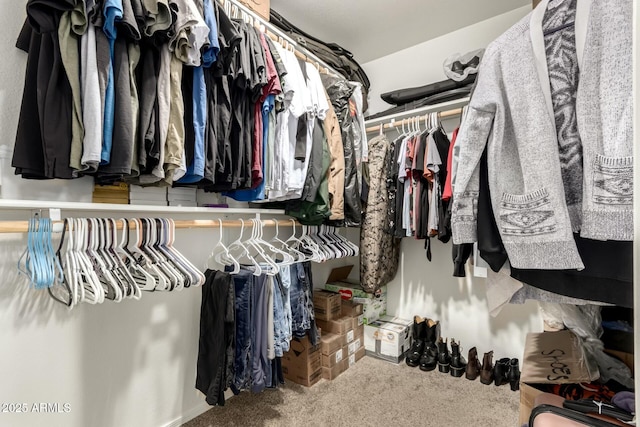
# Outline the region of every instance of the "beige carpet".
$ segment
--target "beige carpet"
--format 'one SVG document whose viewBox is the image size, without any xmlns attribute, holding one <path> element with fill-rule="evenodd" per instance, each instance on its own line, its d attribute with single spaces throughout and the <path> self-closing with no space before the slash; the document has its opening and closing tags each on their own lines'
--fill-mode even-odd
<svg viewBox="0 0 640 427">
<path fill-rule="evenodd" d="M 324 380 L 310 388 L 289 383 L 277 390 L 268 390 L 258 395 L 245 392 L 228 400 L 225 407 L 216 407 L 183 426 L 190 427 L 231 426 L 383 426 L 486 427 L 517 427 L 519 393 L 511 391 L 508 385 L 498 387 L 482 385 L 478 379 L 472 382 L 463 378 L 456 378 L 435 371 L 426 373 L 405 364 L 396 365 L 369 357 L 365 357 L 333 381 Z"/>
</svg>

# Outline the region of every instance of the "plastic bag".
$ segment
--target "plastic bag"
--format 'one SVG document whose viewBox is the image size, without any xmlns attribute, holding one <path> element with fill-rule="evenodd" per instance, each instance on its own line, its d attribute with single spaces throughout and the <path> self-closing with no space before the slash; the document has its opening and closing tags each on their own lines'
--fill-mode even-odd
<svg viewBox="0 0 640 427">
<path fill-rule="evenodd" d="M 568 329 L 581 339 L 587 360 L 587 364 L 590 372 L 599 372 L 601 381 L 605 383 L 612 379 L 631 389 L 635 389 L 630 369 L 622 362 L 604 353 L 604 346 L 600 338 L 603 334 L 602 321 L 600 310 L 601 306 L 587 305 L 581 306 L 540 302 L 540 306 L 544 317 L 545 322 L 552 324 L 562 323 Z"/>
<path fill-rule="evenodd" d="M 444 62 L 443 66 L 445 75 L 450 79 L 456 81 L 463 81 L 471 74 L 477 73 L 479 68 L 482 57 L 484 53 L 484 49 L 479 49 L 460 55 L 462 54 L 457 53 L 447 58 Z"/>
</svg>

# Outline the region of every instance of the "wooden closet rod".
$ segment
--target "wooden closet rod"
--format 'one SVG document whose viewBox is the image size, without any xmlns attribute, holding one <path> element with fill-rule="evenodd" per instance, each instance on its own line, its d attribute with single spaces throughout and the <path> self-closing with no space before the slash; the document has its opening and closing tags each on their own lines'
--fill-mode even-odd
<svg viewBox="0 0 640 427">
<path fill-rule="evenodd" d="M 342 77 L 342 75 L 336 71 L 324 61 L 308 50 L 294 41 L 292 38 L 260 16 L 248 7 L 237 0 L 217 0 L 223 7 L 225 2 L 229 2 L 244 12 L 252 17 L 254 21 L 265 27 L 265 34 L 275 41 L 281 43 L 284 41 L 286 46 L 287 45 L 294 47 L 294 52 L 297 57 L 316 66 L 321 73 L 328 74 L 332 74 L 338 77 Z"/>
<path fill-rule="evenodd" d="M 219 228 L 219 221 L 215 220 L 174 220 L 176 229 L 212 229 L 214 230 Z M 29 228 L 29 221 L 0 221 L 0 233 L 27 233 Z M 278 227 L 291 227 L 295 223 L 291 220 L 262 220 L 263 227 L 275 227 L 277 222 Z M 241 228 L 243 223 L 239 220 L 222 220 L 222 224 L 223 228 Z M 54 231 L 61 231 L 62 227 L 63 221 L 54 221 Z M 244 221 L 244 227 L 252 227 L 253 225 L 250 219 Z M 117 229 L 121 230 L 123 226 L 122 221 L 116 221 Z M 135 229 L 135 224 L 129 220 L 129 229 Z M 302 226 L 296 220 L 295 226 Z"/>
<path fill-rule="evenodd" d="M 425 116 L 419 115 L 408 117 L 398 121 L 394 121 L 390 123 L 384 123 L 365 128 L 367 133 L 379 132 L 382 126 L 382 130 L 398 127 L 409 124 L 417 117 L 423 120 Z M 462 108 L 450 109 L 452 110 L 442 111 L 437 113 L 439 119 L 443 119 L 456 117 L 461 115 L 463 110 Z"/>
</svg>

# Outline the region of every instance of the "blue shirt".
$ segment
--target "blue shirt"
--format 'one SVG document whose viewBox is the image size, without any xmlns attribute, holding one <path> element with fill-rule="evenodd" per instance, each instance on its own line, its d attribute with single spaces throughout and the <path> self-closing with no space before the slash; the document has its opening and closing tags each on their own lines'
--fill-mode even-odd
<svg viewBox="0 0 640 427">
<path fill-rule="evenodd" d="M 207 106 L 206 87 L 203 67 L 195 67 L 193 70 L 193 116 L 195 141 L 193 162 L 187 166 L 187 170 L 185 175 L 178 182 L 184 184 L 190 184 L 199 182 L 204 178 L 205 162 L 205 134 L 207 111 Z"/>
<path fill-rule="evenodd" d="M 105 0 L 103 12 L 105 18 L 103 30 L 109 42 L 110 54 L 110 59 L 108 69 L 108 76 L 105 94 L 104 116 L 103 123 L 103 139 L 101 155 L 101 165 L 109 164 L 113 138 L 114 117 L 115 113 L 114 106 L 115 102 L 114 73 L 113 65 L 114 59 L 114 48 L 117 35 L 116 21 L 122 20 L 123 14 L 123 9 L 122 0 Z"/>
<path fill-rule="evenodd" d="M 216 18 L 212 0 L 204 0 L 204 20 L 210 31 L 209 36 L 210 44 L 208 48 L 203 51 L 202 56 L 202 65 L 206 68 L 211 67 L 216 60 L 220 50 L 220 47 L 218 37 L 218 31 Z"/>
</svg>

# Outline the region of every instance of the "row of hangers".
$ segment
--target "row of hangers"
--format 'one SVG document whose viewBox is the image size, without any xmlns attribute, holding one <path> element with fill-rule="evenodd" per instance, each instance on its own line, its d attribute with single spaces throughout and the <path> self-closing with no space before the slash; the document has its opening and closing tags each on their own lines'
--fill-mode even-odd
<svg viewBox="0 0 640 427">
<path fill-rule="evenodd" d="M 393 121 L 389 123 L 389 127 L 393 127 L 396 128 L 401 127 L 400 136 L 408 136 L 422 133 L 424 131 L 432 132 L 438 129 L 443 129 L 441 121 L 440 112 L 431 112 L 433 113 L 428 113 L 423 116 L 416 116 L 403 119 L 399 125 Z M 379 127 L 379 133 L 381 137 L 384 133 L 385 126 L 382 123 Z M 422 122 L 424 122 L 424 129 L 422 129 Z M 463 115 L 465 110 L 463 108 Z"/>
<path fill-rule="evenodd" d="M 156 218 L 115 219 L 111 218 L 68 218 L 64 220 L 60 241 L 56 251 L 53 245 L 53 222 L 48 218 L 41 218 L 36 215 L 29 222 L 27 247 L 18 261 L 18 271 L 37 289 L 46 289 L 54 300 L 71 308 L 81 303 L 100 304 L 108 300 L 118 302 L 128 299 L 140 299 L 143 291 L 174 291 L 205 284 L 205 275 L 173 246 L 175 239 L 175 223 L 172 219 Z M 219 238 L 207 263 L 207 268 L 214 259 L 218 265 L 231 265 L 233 274 L 240 272 L 241 264 L 252 266 L 255 275 L 277 275 L 281 267 L 306 261 L 323 262 L 332 259 L 358 255 L 359 247 L 341 236 L 335 227 L 323 226 L 303 226 L 300 237 L 296 236 L 296 222 L 292 220 L 293 233 L 285 240 L 280 240 L 277 220 L 275 236 L 267 242 L 264 238 L 264 223 L 257 219 L 240 220 L 242 225 L 239 237 L 226 247 L 223 241 L 223 222 L 219 220 Z M 245 228 L 250 225 L 252 229 L 250 237 L 245 239 Z M 136 243 L 130 244 L 130 224 Z"/>
<path fill-rule="evenodd" d="M 100 304 L 108 300 L 119 302 L 125 299 L 140 299 L 143 291 L 172 291 L 204 284 L 205 275 L 173 246 L 175 235 L 175 224 L 172 219 L 158 218 L 138 218 L 131 220 L 134 225 L 135 243 L 130 249 L 129 240 L 130 221 L 126 219 L 100 218 L 69 218 L 64 220 L 60 242 L 57 251 L 53 252 L 51 219 L 36 217 L 30 220 L 26 249 L 18 262 L 18 271 L 27 277 L 31 284 L 38 289 L 46 288 L 53 299 L 71 308 L 81 303 Z M 121 223 L 122 234 L 118 235 L 118 223 Z"/>
<path fill-rule="evenodd" d="M 250 266 L 253 270 L 253 274 L 257 276 L 264 274 L 273 276 L 280 272 L 281 267 L 308 261 L 319 262 L 351 256 L 357 256 L 359 252 L 359 247 L 339 234 L 336 228 L 327 226 L 302 226 L 302 233 L 300 237 L 296 237 L 296 222 L 291 219 L 293 231 L 290 237 L 284 241 L 279 238 L 279 230 L 278 223 L 275 219 L 276 235 L 269 241 L 264 240 L 263 223 L 258 219 L 251 219 L 252 232 L 249 238 L 243 239 L 245 228 L 245 221 L 241 219 L 242 226 L 239 237 L 228 246 L 223 243 L 222 225 L 220 221 L 220 237 L 209 258 L 207 267 L 214 268 L 211 264 L 213 260 L 219 265 L 229 265 L 234 267 L 230 274 L 235 274 L 239 272 L 242 264 Z"/>
</svg>

